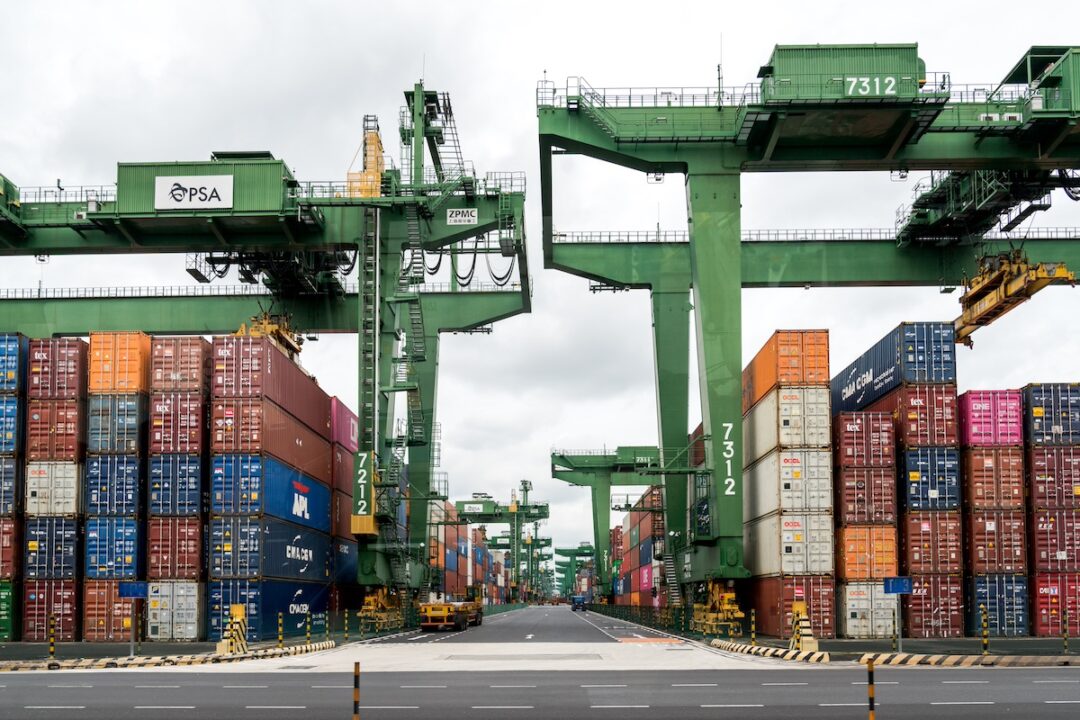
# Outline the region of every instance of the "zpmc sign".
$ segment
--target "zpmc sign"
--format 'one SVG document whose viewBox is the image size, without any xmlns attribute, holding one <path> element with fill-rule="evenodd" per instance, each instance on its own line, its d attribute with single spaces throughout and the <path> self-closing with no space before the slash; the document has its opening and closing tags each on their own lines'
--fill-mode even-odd
<svg viewBox="0 0 1080 720">
<path fill-rule="evenodd" d="M 377 472 L 374 466 L 374 452 L 362 452 L 357 454 L 355 466 L 353 504 L 351 522 L 351 532 L 355 535 L 377 535 L 374 513 L 374 481 L 377 476 Z"/>
</svg>

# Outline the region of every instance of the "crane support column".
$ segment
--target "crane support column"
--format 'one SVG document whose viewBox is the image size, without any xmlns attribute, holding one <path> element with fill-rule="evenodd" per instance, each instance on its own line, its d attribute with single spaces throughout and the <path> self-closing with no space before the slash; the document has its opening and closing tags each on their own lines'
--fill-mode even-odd
<svg viewBox="0 0 1080 720">
<path fill-rule="evenodd" d="M 689 321 L 690 300 L 689 290 L 684 286 L 670 291 L 654 288 L 651 294 L 653 321 L 655 384 L 661 458 L 662 466 L 689 466 L 688 449 Z M 671 552 L 687 543 L 686 525 L 688 492 L 686 475 L 665 475 L 663 481 L 665 524 L 668 532 L 666 552 Z M 605 513 L 611 503 L 605 502 Z M 608 527 L 606 519 L 603 526 Z"/>
</svg>

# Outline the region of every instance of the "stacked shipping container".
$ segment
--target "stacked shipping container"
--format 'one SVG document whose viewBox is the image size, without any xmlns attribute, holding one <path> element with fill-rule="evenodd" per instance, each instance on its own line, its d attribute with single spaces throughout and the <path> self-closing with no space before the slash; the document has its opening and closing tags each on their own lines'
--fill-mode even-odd
<svg viewBox="0 0 1080 720">
<path fill-rule="evenodd" d="M 25 425 L 26 393 L 25 381 L 28 358 L 28 340 L 20 334 L 0 335 L 0 642 L 13 641 L 18 635 L 15 623 L 16 590 L 21 562 L 20 529 L 17 515 L 22 505 L 22 478 L 24 470 L 23 430 Z"/>
<path fill-rule="evenodd" d="M 359 448 L 359 419 L 340 398 L 332 397 L 330 406 L 332 452 L 331 485 L 331 525 L 333 564 L 333 586 L 330 597 L 330 609 L 334 611 L 356 609 L 362 601 L 361 588 L 358 582 L 358 545 L 351 531 L 352 499 L 353 494 L 355 458 Z"/>
</svg>

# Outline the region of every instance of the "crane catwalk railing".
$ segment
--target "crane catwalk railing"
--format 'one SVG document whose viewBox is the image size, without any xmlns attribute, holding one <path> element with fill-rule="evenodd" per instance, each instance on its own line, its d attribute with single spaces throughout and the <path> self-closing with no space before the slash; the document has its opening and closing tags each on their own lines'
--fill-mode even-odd
<svg viewBox="0 0 1080 720">
<path fill-rule="evenodd" d="M 741 234 L 742 242 L 772 242 L 776 243 L 793 242 L 896 242 L 896 230 L 889 228 L 858 228 L 852 229 L 838 228 L 834 229 L 778 229 L 744 230 Z M 557 232 L 553 234 L 553 242 L 557 244 L 619 244 L 642 243 L 689 243 L 689 231 L 649 231 L 587 231 Z M 1037 227 L 1012 232 L 994 231 L 986 233 L 982 238 L 987 241 L 1058 240 L 1080 238 L 1080 228 L 1060 227 Z"/>
<path fill-rule="evenodd" d="M 187 297 L 266 297 L 272 294 L 266 287 L 256 284 L 230 285 L 195 284 L 171 286 L 121 286 L 30 288 L 0 288 L 0 300 L 63 299 L 125 299 Z M 511 283 L 506 286 L 500 286 L 490 283 L 479 283 L 453 288 L 450 283 L 429 283 L 413 286 L 413 290 L 420 293 L 444 294 L 449 293 L 481 293 L 512 294 L 521 292 L 522 283 Z M 354 282 L 342 284 L 346 295 L 358 295 L 359 283 Z"/>
</svg>

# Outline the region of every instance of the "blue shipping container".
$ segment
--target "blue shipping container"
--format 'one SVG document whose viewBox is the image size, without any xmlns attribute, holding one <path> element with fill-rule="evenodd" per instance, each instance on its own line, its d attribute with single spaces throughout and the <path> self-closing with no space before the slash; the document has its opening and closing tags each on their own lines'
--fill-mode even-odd
<svg viewBox="0 0 1080 720">
<path fill-rule="evenodd" d="M 334 574 L 334 582 L 340 584 L 356 584 L 358 580 L 358 542 L 334 538 L 333 542 Z"/>
<path fill-rule="evenodd" d="M 898 481 L 904 485 L 899 491 L 901 504 L 905 510 L 954 510 L 960 508 L 959 452 L 956 448 L 936 447 L 907 450 L 902 455 L 902 473 Z"/>
<path fill-rule="evenodd" d="M 456 573 L 458 569 L 458 555 L 456 551 L 453 547 L 444 547 L 444 557 L 445 555 L 444 565 L 447 571 Z"/>
<path fill-rule="evenodd" d="M 76 520 L 56 517 L 40 517 L 26 519 L 24 541 L 24 570 L 26 579 L 75 579 L 77 575 L 78 551 L 78 529 Z"/>
<path fill-rule="evenodd" d="M 1024 387 L 1025 417 L 1025 431 L 1028 443 L 1036 446 L 1053 445 L 1080 445 L 1080 384 L 1035 384 Z"/>
<path fill-rule="evenodd" d="M 21 454 L 24 423 L 24 402 L 16 396 L 0 396 L 0 454 L 7 455 Z"/>
<path fill-rule="evenodd" d="M 133 518 L 113 517 L 91 517 L 86 520 L 85 570 L 87 579 L 136 579 L 142 577 L 144 572 L 145 540 L 144 527 L 139 520 Z"/>
<path fill-rule="evenodd" d="M 109 456 L 88 456 L 86 460 L 85 475 L 85 492 L 86 514 L 93 515 L 135 516 L 140 514 L 140 488 L 142 484 L 142 468 L 139 458 L 129 455 L 113 455 Z"/>
<path fill-rule="evenodd" d="M 201 457 L 197 455 L 160 455 L 151 457 L 149 464 L 149 493 L 148 510 L 151 515 L 168 516 L 187 516 L 198 515 L 203 507 L 203 488 L 202 473 L 204 465 Z"/>
<path fill-rule="evenodd" d="M 888 334 L 831 380 L 832 413 L 859 410 L 864 408 L 903 384 L 947 384 L 956 382 L 955 343 L 953 323 L 920 322 L 916 323 L 903 323 Z"/>
<path fill-rule="evenodd" d="M 110 453 L 138 455 L 142 454 L 148 419 L 148 401 L 146 396 L 141 394 L 99 394 L 89 396 L 87 416 L 87 449 L 89 453 Z"/>
<path fill-rule="evenodd" d="M 249 515 L 264 514 L 298 524 L 325 533 L 331 530 L 331 492 L 329 487 L 266 455 L 231 454 L 214 456 L 212 460 L 211 479 L 211 512 L 220 515 L 240 514 Z"/>
<path fill-rule="evenodd" d="M 8 516 L 15 515 L 20 506 L 19 500 L 22 496 L 22 489 L 21 476 L 23 464 L 12 458 L 0 458 L 0 516 Z"/>
<path fill-rule="evenodd" d="M 966 590 L 966 633 L 970 636 L 981 636 L 982 618 L 980 606 L 985 605 L 987 612 L 989 634 L 995 636 L 1025 636 L 1029 634 L 1029 616 L 1028 585 L 1026 575 L 1002 575 L 996 574 L 975 576 L 968 579 Z"/>
<path fill-rule="evenodd" d="M 0 338 L 0 393 L 9 394 L 22 394 L 25 386 L 28 362 L 29 338 L 19 334 L 2 334 Z"/>
<path fill-rule="evenodd" d="M 328 535 L 273 518 L 272 517 L 212 517 L 210 524 L 209 555 L 209 574 L 212 579 L 253 579 L 265 577 L 321 582 L 329 582 L 332 576 L 331 568 L 332 558 L 330 539 Z"/>
<path fill-rule="evenodd" d="M 647 536 L 647 537 L 639 541 L 639 566 L 651 565 L 653 558 L 653 536 Z"/>
<path fill-rule="evenodd" d="M 208 582 L 208 636 L 211 641 L 220 640 L 229 618 L 229 605 L 242 603 L 246 608 L 249 642 L 276 638 L 278 613 L 283 613 L 285 635 L 292 637 L 304 636 L 308 616 L 310 612 L 312 636 L 325 635 L 325 625 L 330 585 L 321 583 L 278 581 L 229 580 Z"/>
</svg>

